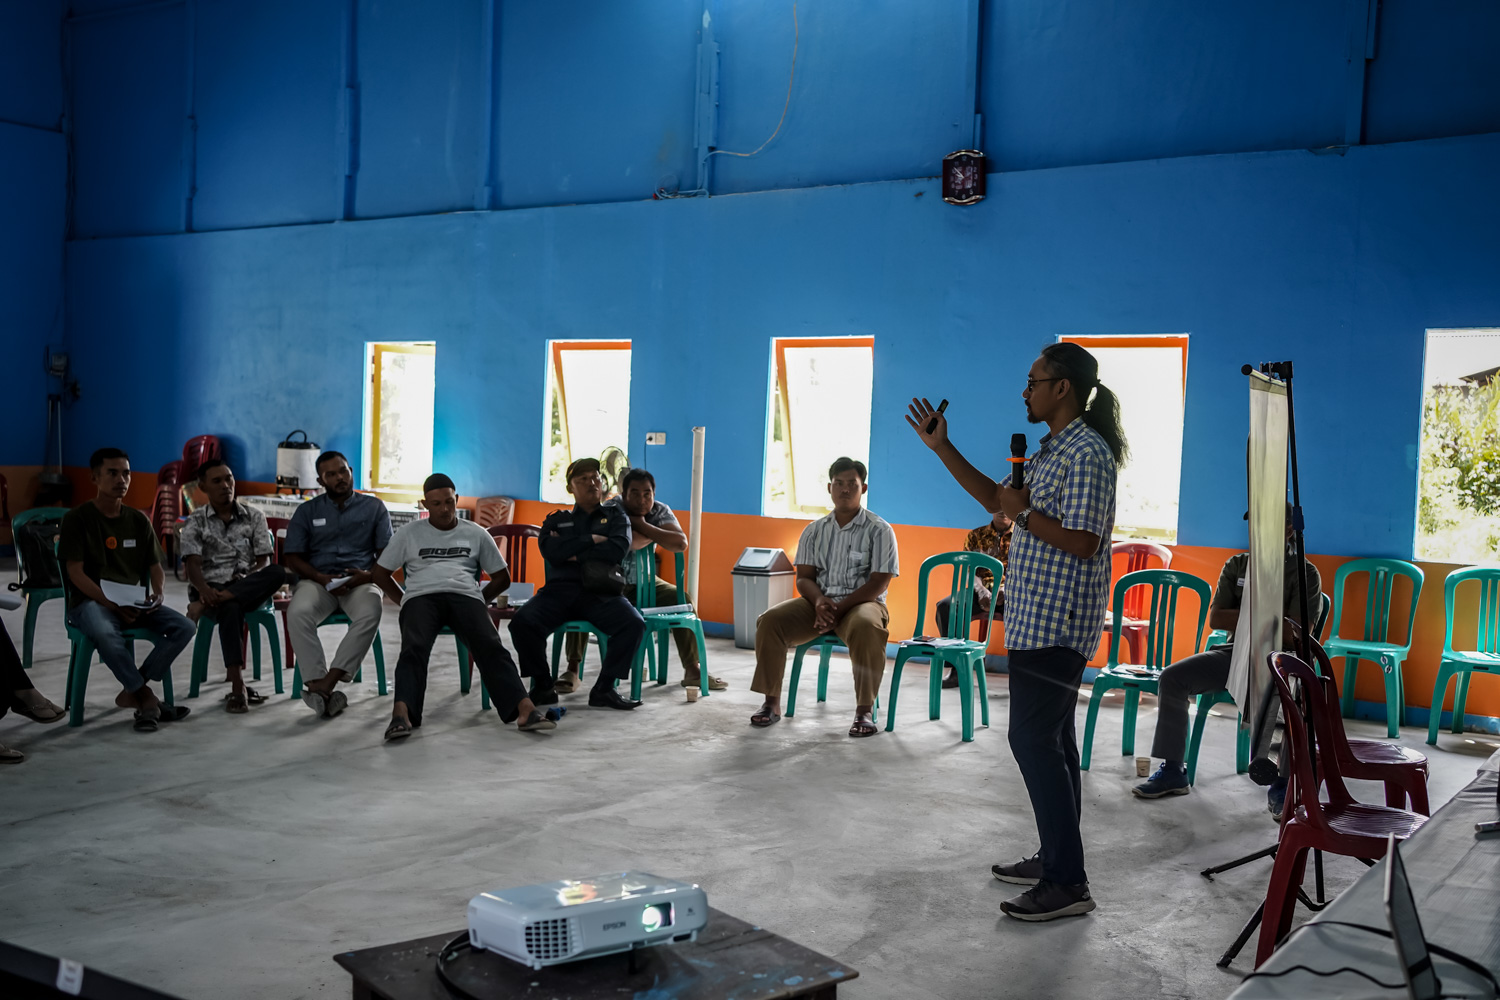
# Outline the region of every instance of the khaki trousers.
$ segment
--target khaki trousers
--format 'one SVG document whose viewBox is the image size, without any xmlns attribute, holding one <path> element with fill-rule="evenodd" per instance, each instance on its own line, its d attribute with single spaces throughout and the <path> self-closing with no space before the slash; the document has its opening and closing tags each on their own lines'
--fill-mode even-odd
<svg viewBox="0 0 1500 1000">
<path fill-rule="evenodd" d="M 343 682 L 351 681 L 371 647 L 382 616 L 382 592 L 373 583 L 357 588 L 342 596 L 335 596 L 312 580 L 301 580 L 294 590 L 287 614 L 287 626 L 304 683 L 323 677 L 329 670 L 317 629 L 325 618 L 336 610 L 342 610 L 352 622 L 336 651 L 332 666 L 344 672 Z"/>
<path fill-rule="evenodd" d="M 814 626 L 815 612 L 812 604 L 799 596 L 770 608 L 758 618 L 756 634 L 756 672 L 750 689 L 771 699 L 780 697 L 789 648 L 816 639 L 821 633 Z M 885 603 L 866 602 L 855 606 L 844 615 L 833 631 L 848 648 L 853 667 L 857 705 L 873 705 L 877 698 L 886 663 L 889 613 Z"/>
</svg>

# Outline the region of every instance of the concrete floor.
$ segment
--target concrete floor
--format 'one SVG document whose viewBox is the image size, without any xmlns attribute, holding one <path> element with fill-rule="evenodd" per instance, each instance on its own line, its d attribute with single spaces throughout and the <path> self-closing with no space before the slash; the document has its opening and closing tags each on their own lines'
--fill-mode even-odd
<svg viewBox="0 0 1500 1000">
<path fill-rule="evenodd" d="M 1036 849 L 1034 821 L 1005 739 L 1007 689 L 999 677 L 990 694 L 994 726 L 961 744 L 955 692 L 948 692 L 942 720 L 926 720 L 924 668 L 907 671 L 896 732 L 857 742 L 846 737 L 853 691 L 846 661 L 836 656 L 826 705 L 805 701 L 799 714 L 766 731 L 750 730 L 752 655 L 713 639 L 709 658 L 731 689 L 690 705 L 678 686 L 652 689 L 634 714 L 588 710 L 580 694 L 554 736 L 522 736 L 459 694 L 452 643 L 440 639 L 424 729 L 402 745 L 381 744 L 390 702 L 369 682 L 353 689 L 348 713 L 319 721 L 298 701 L 274 698 L 241 718 L 221 712 L 222 684 L 208 686 L 189 720 L 149 736 L 133 733 L 103 664 L 94 665 L 83 728 L 41 727 L 11 715 L 0 722 L 0 741 L 33 755 L 24 765 L 0 769 L 0 938 L 158 986 L 183 998 L 346 997 L 350 980 L 330 959 L 335 952 L 462 928 L 467 900 L 478 891 L 629 867 L 702 883 L 713 905 L 844 961 L 862 973 L 839 994 L 858 1000 L 1003 997 L 1226 997 L 1250 966 L 1244 956 L 1227 972 L 1213 964 L 1262 897 L 1270 865 L 1264 860 L 1208 883 L 1197 871 L 1269 844 L 1275 835 L 1260 789 L 1233 773 L 1232 720 L 1213 719 L 1205 737 L 1198 786 L 1190 796 L 1149 803 L 1132 798 L 1133 760 L 1119 756 L 1120 701 L 1101 712 L 1094 770 L 1085 773 L 1084 835 L 1098 911 L 1086 917 L 1030 926 L 1001 916 L 998 904 L 1015 890 L 990 878 L 988 867 Z M 1494 738 L 1445 736 L 1432 756 L 1432 803 L 1445 802 L 1494 748 Z M 57 602 L 42 611 L 35 682 L 60 703 L 67 655 Z M 1363 867 L 1335 857 L 1327 864 L 1331 891 L 1345 887 Z M 398 641 L 391 607 L 382 631 L 392 669 Z M 1145 749 L 1156 713 L 1148 698 L 1139 724 Z M 6 628 L 20 642 L 21 614 L 5 612 Z M 183 608 L 186 588 L 174 582 L 168 603 Z M 1421 747 L 1423 734 L 1409 728 L 1403 742 Z M 187 660 L 174 673 L 185 697 Z M 1365 722 L 1350 731 L 1381 735 Z M 1355 793 L 1379 802 L 1372 786 Z"/>
</svg>

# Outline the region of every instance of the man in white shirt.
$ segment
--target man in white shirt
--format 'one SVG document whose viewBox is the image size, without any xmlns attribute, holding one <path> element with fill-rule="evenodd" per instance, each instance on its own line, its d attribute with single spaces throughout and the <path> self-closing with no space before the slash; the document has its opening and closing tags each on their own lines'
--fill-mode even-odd
<svg viewBox="0 0 1500 1000">
<path fill-rule="evenodd" d="M 450 477 L 440 473 L 429 476 L 422 486 L 429 518 L 409 523 L 396 533 L 375 564 L 372 581 L 401 609 L 399 619 L 403 643 L 395 674 L 395 701 L 392 720 L 384 734 L 387 742 L 407 737 L 421 724 L 430 652 L 437 635 L 446 626 L 467 646 L 503 722 L 517 721 L 518 729 L 527 732 L 551 730 L 556 726 L 529 699 L 514 665 L 485 609 L 492 599 L 511 585 L 507 564 L 489 533 L 474 523 L 457 518 L 456 490 Z M 391 573 L 404 568 L 405 590 L 395 582 Z M 480 571 L 490 574 L 490 582 L 480 591 Z"/>
<path fill-rule="evenodd" d="M 750 689 L 766 697 L 762 707 L 751 718 L 751 725 L 764 728 L 780 720 L 780 696 L 788 649 L 832 632 L 847 646 L 854 673 L 857 707 L 850 737 L 866 737 L 879 731 L 872 714 L 885 666 L 889 615 L 884 596 L 890 582 L 899 572 L 895 533 L 888 523 L 861 505 L 867 489 L 865 464 L 843 456 L 830 466 L 828 490 L 835 510 L 809 525 L 801 535 L 795 561 L 799 596 L 768 609 L 757 621 L 756 646 L 757 669 Z"/>
</svg>

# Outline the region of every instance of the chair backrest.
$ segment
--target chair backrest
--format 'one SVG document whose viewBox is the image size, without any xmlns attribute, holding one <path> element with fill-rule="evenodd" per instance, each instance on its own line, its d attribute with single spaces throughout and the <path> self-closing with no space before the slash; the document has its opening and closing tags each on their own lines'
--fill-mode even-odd
<svg viewBox="0 0 1500 1000">
<path fill-rule="evenodd" d="M 1161 569 L 1169 569 L 1172 561 L 1172 551 L 1161 544 L 1139 541 L 1113 543 L 1111 547 L 1112 560 L 1122 556 L 1126 559 L 1125 575 L 1150 568 L 1152 560 L 1159 561 Z M 1147 592 L 1143 589 L 1128 592 L 1124 608 L 1126 617 L 1139 619 L 1145 617 L 1144 611 Z"/>
<path fill-rule="evenodd" d="M 67 507 L 39 507 L 21 512 L 11 521 L 13 541 L 18 565 L 19 582 L 25 587 L 33 577 L 46 579 L 46 574 L 39 572 L 39 567 L 34 566 L 28 567 L 27 561 L 28 551 L 32 547 L 30 538 L 23 538 L 23 529 L 26 525 L 41 521 L 60 521 L 70 511 Z M 51 544 L 43 547 L 44 551 L 30 553 L 38 557 L 45 557 L 47 551 L 55 552 L 56 538 L 54 534 Z M 57 578 L 59 582 L 57 586 L 62 586 L 63 577 L 59 574 Z"/>
<path fill-rule="evenodd" d="M 1396 644 L 1409 652 L 1415 613 L 1424 577 L 1421 568 L 1407 561 L 1387 558 L 1365 558 L 1351 561 L 1340 566 L 1335 577 L 1333 612 L 1333 637 L 1378 642 L 1388 642 L 1393 585 L 1397 576 L 1403 576 L 1411 581 L 1411 597 L 1404 630 L 1405 640 Z M 1346 583 L 1349 577 L 1360 573 L 1369 574 L 1363 634 L 1359 636 L 1340 634 Z"/>
<path fill-rule="evenodd" d="M 1461 584 L 1472 581 L 1479 585 L 1479 604 L 1474 652 L 1500 654 L 1500 568 L 1468 567 L 1451 572 L 1445 580 L 1444 593 L 1446 614 L 1445 653 L 1454 651 L 1454 624 L 1456 593 Z"/>
<path fill-rule="evenodd" d="M 537 524 L 496 524 L 487 529 L 502 551 L 512 580 L 524 582 L 526 578 L 529 547 L 528 539 L 539 538 L 541 530 Z"/>
<path fill-rule="evenodd" d="M 656 607 L 656 572 L 655 543 L 649 543 L 632 553 L 636 592 L 636 608 Z"/>
<path fill-rule="evenodd" d="M 1315 614 L 1314 623 L 1313 638 L 1321 643 L 1330 614 L 1331 602 L 1327 594 L 1319 592 L 1318 597 L 1318 608 Z"/>
<path fill-rule="evenodd" d="M 1334 672 L 1331 660 L 1318 639 L 1314 638 L 1309 645 L 1315 661 L 1314 666 L 1326 700 L 1330 705 L 1338 703 L 1339 696 L 1334 679 Z M 1340 761 L 1355 759 L 1348 743 L 1347 733 L 1343 725 L 1341 711 L 1334 711 L 1329 716 L 1329 727 L 1334 751 Z"/>
<path fill-rule="evenodd" d="M 1312 824 L 1326 832 L 1328 828 L 1320 803 L 1320 788 L 1326 786 L 1329 804 L 1340 805 L 1354 802 L 1344 783 L 1330 725 L 1330 715 L 1336 715 L 1335 702 L 1328 697 L 1326 688 L 1312 668 L 1290 653 L 1278 652 L 1269 655 L 1268 660 L 1281 703 L 1285 725 L 1284 745 L 1291 751 L 1289 796 L 1295 792 Z M 1316 775 L 1308 738 L 1309 720 L 1318 751 Z M 1306 710 L 1292 689 L 1291 682 L 1295 678 L 1307 706 Z"/>
<path fill-rule="evenodd" d="M 947 566 L 953 567 L 949 595 L 949 638 L 969 639 L 972 625 L 974 592 L 979 570 L 983 569 L 992 574 L 997 591 L 1004 577 L 1005 567 L 999 560 L 985 553 L 970 551 L 956 551 L 931 555 L 921 565 L 919 574 L 918 615 L 914 635 L 922 635 L 925 620 L 929 575 L 935 568 Z M 980 635 L 986 636 L 993 622 L 995 602 L 992 601 Z"/>
<path fill-rule="evenodd" d="M 214 458 L 224 458 L 220 440 L 215 435 L 200 435 L 192 438 L 184 444 L 181 463 L 182 469 L 181 473 L 183 482 L 196 478 L 198 470 L 204 462 Z"/>
<path fill-rule="evenodd" d="M 282 564 L 284 543 L 291 519 L 267 516 L 266 520 L 268 528 L 272 536 L 275 560 L 278 564 Z"/>
<path fill-rule="evenodd" d="M 1125 574 L 1115 583 L 1112 604 L 1116 621 L 1120 620 L 1124 612 L 1127 593 L 1136 588 L 1149 595 L 1149 604 L 1143 600 L 1141 617 L 1148 619 L 1146 657 L 1143 666 L 1157 670 L 1164 669 L 1174 658 L 1175 626 L 1179 593 L 1184 589 L 1192 591 L 1199 599 L 1198 623 L 1191 652 L 1196 654 L 1201 648 L 1211 600 L 1211 587 L 1205 580 L 1186 572 L 1161 569 L 1147 569 Z M 1116 666 L 1119 662 L 1118 653 L 1123 629 L 1111 629 L 1109 663 Z"/>
</svg>

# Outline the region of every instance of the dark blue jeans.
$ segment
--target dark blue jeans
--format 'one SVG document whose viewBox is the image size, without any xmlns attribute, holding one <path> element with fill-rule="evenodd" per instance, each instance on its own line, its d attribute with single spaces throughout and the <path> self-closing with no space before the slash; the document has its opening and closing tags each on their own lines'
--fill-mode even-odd
<svg viewBox="0 0 1500 1000">
<path fill-rule="evenodd" d="M 644 620 L 638 610 L 623 596 L 602 596 L 584 591 L 580 583 L 569 580 L 558 580 L 545 586 L 518 611 L 510 626 L 510 634 L 518 656 L 521 675 L 531 678 L 532 690 L 545 690 L 553 685 L 546 647 L 547 637 L 568 620 L 586 620 L 598 627 L 608 638 L 608 648 L 595 686 L 609 688 L 614 680 L 628 680 L 636 651 L 645 632 Z"/>
<path fill-rule="evenodd" d="M 1080 759 L 1075 730 L 1078 694 L 1086 659 L 1081 653 L 1064 647 L 1009 651 L 1009 742 L 1031 800 L 1040 836 L 1043 879 L 1069 886 L 1087 882 L 1080 826 L 1081 804 Z"/>
<path fill-rule="evenodd" d="M 86 635 L 96 648 L 100 658 L 128 692 L 135 692 L 147 683 L 160 681 L 165 677 L 176 657 L 195 637 L 196 629 L 193 623 L 176 611 L 163 607 L 141 614 L 128 627 L 112 612 L 96 602 L 83 599 L 70 613 L 69 622 Z M 126 627 L 145 630 L 157 636 L 152 651 L 138 669 L 123 633 Z"/>
</svg>

